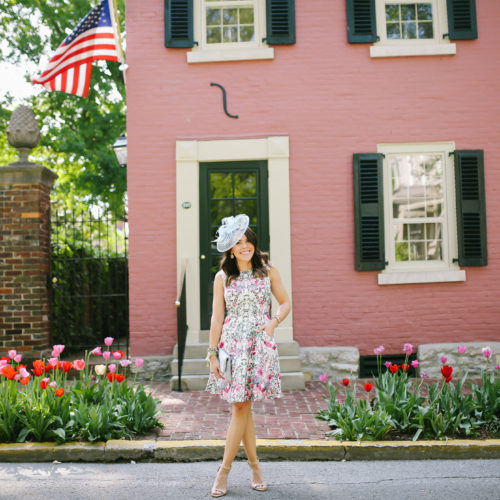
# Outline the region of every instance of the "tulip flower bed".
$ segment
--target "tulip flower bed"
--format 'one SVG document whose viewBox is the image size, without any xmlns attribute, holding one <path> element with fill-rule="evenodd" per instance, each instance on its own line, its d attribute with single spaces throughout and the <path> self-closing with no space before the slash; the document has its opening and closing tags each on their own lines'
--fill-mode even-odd
<svg viewBox="0 0 500 500">
<path fill-rule="evenodd" d="M 408 359 L 413 349 L 412 344 L 405 344 L 403 350 L 406 355 L 405 363 L 398 365 L 386 362 L 382 368 L 381 357 L 384 347 L 380 346 L 374 350 L 378 361 L 378 378 L 364 384 L 364 395 L 359 395 L 357 384 L 346 378 L 342 380 L 345 391 L 345 399 L 337 398 L 338 388 L 329 380 L 327 374 L 320 375 L 319 380 L 327 386 L 329 396 L 324 398 L 328 401 L 328 409 L 320 411 L 316 418 L 327 421 L 331 430 L 326 434 L 337 439 L 350 441 L 395 439 L 437 439 L 473 437 L 500 437 L 500 380 L 498 376 L 500 365 L 492 372 L 487 369 L 492 352 L 487 346 L 483 350 L 486 366 L 482 369 L 479 383 L 467 381 L 467 374 L 456 374 L 454 367 L 448 365 L 445 357 L 441 358 L 442 381 L 430 383 L 423 372 L 419 381 L 412 380 L 408 375 L 409 368 Z M 466 346 L 458 346 L 458 354 L 465 354 Z M 418 367 L 418 361 L 414 360 L 411 366 Z"/>
<path fill-rule="evenodd" d="M 65 347 L 61 345 L 53 345 L 52 356 L 49 360 L 35 360 L 31 369 L 22 364 L 22 355 L 11 349 L 7 356 L 0 358 L 0 442 L 53 441 L 60 443 L 77 440 L 90 441 L 117 439 L 129 439 L 163 425 L 159 422 L 159 401 L 146 392 L 142 384 L 137 385 L 135 379 L 129 383 L 124 372 L 131 363 L 120 350 L 112 351 L 113 338 L 109 337 L 104 340 L 108 350 L 97 347 L 83 358 L 72 362 L 59 359 Z M 91 366 L 89 356 L 102 356 L 104 363 Z M 139 369 L 143 363 L 139 358 L 134 361 Z M 68 376 L 76 375 L 75 380 L 68 380 Z"/>
</svg>

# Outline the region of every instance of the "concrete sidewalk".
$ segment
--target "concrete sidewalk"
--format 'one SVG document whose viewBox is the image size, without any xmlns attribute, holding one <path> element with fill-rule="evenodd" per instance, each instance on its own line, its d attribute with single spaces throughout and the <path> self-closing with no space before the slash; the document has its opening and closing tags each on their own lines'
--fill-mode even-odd
<svg viewBox="0 0 500 500">
<path fill-rule="evenodd" d="M 324 435 L 329 429 L 327 422 L 314 418 L 318 411 L 327 407 L 323 397 L 328 394 L 325 386 L 318 382 L 308 382 L 306 391 L 286 391 L 280 399 L 253 403 L 253 411 L 259 457 L 264 460 L 385 460 L 446 459 L 471 459 L 500 458 L 500 439 L 478 440 L 419 441 L 339 442 Z M 133 441 L 117 440 L 95 443 L 68 443 L 58 446 L 52 443 L 0 444 L 0 462 L 50 462 L 55 460 L 62 462 L 162 461 L 185 462 L 222 459 L 225 435 L 229 422 L 231 405 L 204 391 L 180 392 L 171 391 L 168 383 L 154 383 L 152 387 L 154 396 L 161 400 L 163 430 Z M 358 380 L 358 395 L 364 395 L 363 380 Z M 245 458 L 241 447 L 238 457 Z M 344 397 L 340 389 L 338 397 Z"/>
</svg>

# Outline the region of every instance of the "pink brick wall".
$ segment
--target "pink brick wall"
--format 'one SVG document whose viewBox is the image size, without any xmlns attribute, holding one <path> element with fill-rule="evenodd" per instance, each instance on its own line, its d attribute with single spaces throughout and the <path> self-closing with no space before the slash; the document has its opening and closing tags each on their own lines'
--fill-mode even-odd
<svg viewBox="0 0 500 500">
<path fill-rule="evenodd" d="M 500 181 L 498 131 L 500 76 L 496 22 L 500 15 L 500 5 L 495 2 L 477 2 L 479 39 L 474 41 L 457 41 L 457 56 L 369 59 L 369 45 L 348 45 L 344 2 L 296 2 L 297 45 L 276 47 L 274 61 L 227 62 L 187 65 L 185 49 L 166 49 L 163 45 L 163 0 L 127 2 L 128 115 L 130 228 L 130 300 L 131 348 L 133 354 L 169 354 L 175 342 L 176 320 L 174 303 L 176 292 L 175 199 L 175 143 L 177 139 L 231 138 L 283 134 L 290 136 L 290 164 L 294 325 L 295 337 L 301 345 L 356 345 L 367 355 L 376 344 L 385 343 L 387 352 L 400 352 L 403 342 L 421 343 L 445 341 L 499 340 L 500 250 Z M 455 141 L 458 149 L 485 149 L 489 266 L 482 268 L 467 268 L 466 283 L 377 286 L 377 272 L 355 272 L 352 182 L 352 153 L 376 151 L 377 142 Z M 240 116 L 238 120 L 227 118 L 222 110 L 220 90 L 210 87 L 212 80 L 227 87 L 229 111 Z"/>
</svg>

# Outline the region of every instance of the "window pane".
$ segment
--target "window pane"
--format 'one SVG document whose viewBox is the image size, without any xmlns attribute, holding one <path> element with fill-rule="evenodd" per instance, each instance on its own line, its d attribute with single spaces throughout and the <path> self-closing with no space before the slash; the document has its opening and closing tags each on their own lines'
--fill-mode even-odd
<svg viewBox="0 0 500 500">
<path fill-rule="evenodd" d="M 235 200 L 235 213 L 244 213 L 249 216 L 250 220 L 250 224 L 257 224 L 257 200 Z"/>
<path fill-rule="evenodd" d="M 221 9 L 207 8 L 206 11 L 206 22 L 207 26 L 216 25 L 220 25 L 221 23 Z"/>
<path fill-rule="evenodd" d="M 409 259 L 408 242 L 396 242 L 395 245 L 395 259 L 397 262 L 401 262 L 408 261 Z"/>
<path fill-rule="evenodd" d="M 235 174 L 235 197 L 255 197 L 257 193 L 257 174 L 252 172 L 248 172 L 242 173 Z"/>
<path fill-rule="evenodd" d="M 228 43 L 232 42 L 236 42 L 238 41 L 237 32 L 237 27 L 232 27 L 228 28 L 224 28 L 224 33 L 223 42 Z"/>
<path fill-rule="evenodd" d="M 432 20 L 432 4 L 430 3 L 423 3 L 417 5 L 417 10 L 418 20 Z"/>
<path fill-rule="evenodd" d="M 228 217 L 233 215 L 233 200 L 228 200 L 226 201 L 211 201 L 211 219 L 213 224 L 220 223 L 223 217 Z"/>
<path fill-rule="evenodd" d="M 400 24 L 398 23 L 387 23 L 387 38 L 390 39 L 399 39 L 401 38 L 400 31 Z"/>
<path fill-rule="evenodd" d="M 210 174 L 211 198 L 230 198 L 233 196 L 232 189 L 232 178 L 231 173 L 217 172 Z"/>
<path fill-rule="evenodd" d="M 426 22 L 424 23 L 419 23 L 418 30 L 418 37 L 421 39 L 432 39 L 433 37 L 433 26 L 431 22 Z"/>
<path fill-rule="evenodd" d="M 439 240 L 434 240 L 436 241 L 427 242 L 427 260 L 442 260 L 442 250 L 441 241 Z"/>
<path fill-rule="evenodd" d="M 415 261 L 426 260 L 425 255 L 425 242 L 411 242 L 409 247 L 410 249 L 410 260 Z"/>
<path fill-rule="evenodd" d="M 425 224 L 409 224 L 409 233 L 410 239 L 411 241 L 420 240 L 425 240 Z"/>
<path fill-rule="evenodd" d="M 223 15 L 224 25 L 235 25 L 238 23 L 237 18 L 237 13 L 238 9 L 234 8 L 227 8 L 223 9 Z"/>
<path fill-rule="evenodd" d="M 416 12 L 415 5 L 413 4 L 402 4 L 401 7 L 401 19 L 404 20 L 409 21 L 416 20 Z"/>
<path fill-rule="evenodd" d="M 399 22 L 400 18 L 399 17 L 399 5 L 397 4 L 386 4 L 386 21 L 393 21 Z"/>
<path fill-rule="evenodd" d="M 243 8 L 239 9 L 239 23 L 242 24 L 253 24 L 254 22 L 254 13 L 253 8 Z"/>
<path fill-rule="evenodd" d="M 417 38 L 416 33 L 416 23 L 412 22 L 408 23 L 402 23 L 402 38 L 405 39 L 413 39 Z"/>
<path fill-rule="evenodd" d="M 221 33 L 221 28 L 207 28 L 207 43 L 221 43 L 221 37 L 222 31 Z"/>
<path fill-rule="evenodd" d="M 247 42 L 254 41 L 254 27 L 252 26 L 244 26 L 240 28 L 240 41 L 243 42 Z"/>
</svg>

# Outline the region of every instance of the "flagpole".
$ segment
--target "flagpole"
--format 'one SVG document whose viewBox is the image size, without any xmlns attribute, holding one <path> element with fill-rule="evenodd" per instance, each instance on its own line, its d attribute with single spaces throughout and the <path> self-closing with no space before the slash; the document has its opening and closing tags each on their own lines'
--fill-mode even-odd
<svg viewBox="0 0 500 500">
<path fill-rule="evenodd" d="M 113 0 L 114 22 L 117 33 L 119 49 L 121 61 L 121 65 L 125 86 L 126 88 L 126 73 L 127 65 L 126 65 L 123 51 L 122 47 L 122 43 L 120 25 L 118 14 L 117 4 L 117 0 Z"/>
</svg>

